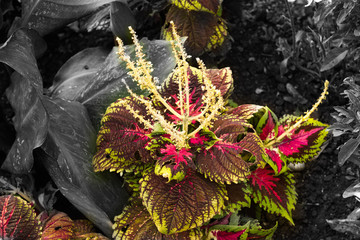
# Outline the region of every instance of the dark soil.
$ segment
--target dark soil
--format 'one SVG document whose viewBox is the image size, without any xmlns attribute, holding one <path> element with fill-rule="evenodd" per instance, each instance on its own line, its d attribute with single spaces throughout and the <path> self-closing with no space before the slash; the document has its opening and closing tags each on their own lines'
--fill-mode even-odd
<svg viewBox="0 0 360 240">
<path fill-rule="evenodd" d="M 269 106 L 279 116 L 286 114 L 300 114 L 311 108 L 312 104 L 316 102 L 322 91 L 324 79 L 320 79 L 289 64 L 287 73 L 281 76 L 279 66 L 283 58 L 281 52 L 277 51 L 276 39 L 280 37 L 287 38 L 291 43 L 291 26 L 284 20 L 287 13 L 282 1 L 253 1 L 225 0 L 223 17 L 227 20 L 230 34 L 233 39 L 230 51 L 224 57 L 219 57 L 214 60 L 218 67 L 230 67 L 233 73 L 235 87 L 232 99 L 239 104 L 249 103 Z M 357 202 L 354 198 L 348 199 L 342 198 L 342 193 L 354 180 L 359 178 L 359 169 L 350 162 L 341 167 L 337 163 L 338 146 L 342 143 L 337 139 L 331 139 L 327 147 L 317 159 L 307 164 L 305 170 L 295 173 L 297 182 L 298 202 L 293 215 L 295 226 L 291 226 L 288 222 L 278 217 L 268 215 L 264 220 L 268 227 L 272 227 L 279 220 L 279 227 L 273 239 L 299 240 L 310 239 L 318 240 L 356 239 L 350 235 L 337 232 L 331 229 L 325 219 L 344 218 L 355 208 Z M 56 72 L 66 60 L 79 51 L 88 47 L 103 46 L 110 49 L 114 44 L 112 34 L 102 32 L 78 33 L 66 28 L 45 37 L 49 47 L 44 56 L 39 59 L 39 67 L 43 76 L 45 87 L 49 87 Z M 0 119 L 0 164 L 3 162 L 15 136 L 15 132 L 11 125 L 12 111 L 7 102 L 4 92 L 9 83 L 7 68 L 0 64 L 0 92 L 1 96 L 0 105 L 2 113 Z M 336 69 L 336 77 L 328 76 L 331 84 L 327 100 L 320 107 L 315 117 L 324 122 L 331 123 L 330 114 L 333 110 L 332 106 L 345 105 L 346 101 L 339 95 L 343 90 L 341 84 L 344 77 L 352 75 L 352 72 L 345 72 L 343 64 Z M 161 21 L 145 24 L 139 31 L 141 37 L 158 38 L 159 31 L 153 31 L 161 27 Z M 299 13 L 296 19 L 299 28 L 311 23 L 309 13 L 305 12 L 303 6 L 299 6 Z M 286 86 L 290 84 L 295 88 L 300 95 L 290 93 Z"/>
</svg>

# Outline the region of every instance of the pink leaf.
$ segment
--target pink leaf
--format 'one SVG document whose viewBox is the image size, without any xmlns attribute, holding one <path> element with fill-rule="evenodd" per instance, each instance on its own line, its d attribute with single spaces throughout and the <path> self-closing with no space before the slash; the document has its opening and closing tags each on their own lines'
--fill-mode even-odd
<svg viewBox="0 0 360 240">
<path fill-rule="evenodd" d="M 260 190 L 263 188 L 267 191 L 269 195 L 273 195 L 281 202 L 282 200 L 275 190 L 273 189 L 277 186 L 276 184 L 279 180 L 279 178 L 274 177 L 273 174 L 274 173 L 272 169 L 266 168 L 259 168 L 252 172 L 252 173 L 248 178 L 252 180 L 252 185 L 254 186 L 258 186 Z"/>
<path fill-rule="evenodd" d="M 323 129 L 324 128 L 318 127 L 320 128 L 314 128 L 308 131 L 304 129 L 302 129 L 296 133 L 291 134 L 290 138 L 286 137 L 284 139 L 280 144 L 278 147 L 281 152 L 285 155 L 287 156 L 291 155 L 295 153 L 300 153 L 300 149 L 303 147 L 308 145 L 309 141 L 309 137 L 315 133 Z"/>
<path fill-rule="evenodd" d="M 196 133 L 194 138 L 191 138 L 189 142 L 190 144 L 195 145 L 203 145 L 204 143 L 204 141 L 210 140 L 207 137 L 203 136 L 202 136 L 198 133 Z"/>
<path fill-rule="evenodd" d="M 217 230 L 216 231 L 212 231 L 212 233 L 217 239 L 218 240 L 238 240 L 241 235 L 247 230 L 245 229 L 238 232 L 229 232 Z"/>
<path fill-rule="evenodd" d="M 275 127 L 275 124 L 270 111 L 268 111 L 268 118 L 264 127 L 262 130 L 262 133 L 260 135 L 261 140 L 266 140 L 264 139 L 270 138 L 272 138 L 268 136 L 273 132 L 273 131 Z"/>
<path fill-rule="evenodd" d="M 266 153 L 270 158 L 272 161 L 276 163 L 278 172 L 279 174 L 282 168 L 282 164 L 284 162 L 281 160 L 280 155 L 277 151 L 268 149 L 265 149 Z"/>
<path fill-rule="evenodd" d="M 193 103 L 193 96 L 195 92 L 196 87 L 194 87 L 194 88 L 190 95 L 189 96 L 189 105 L 190 103 L 189 110 L 189 115 L 190 117 L 199 115 L 201 112 L 200 110 L 202 106 L 202 103 L 199 107 L 199 102 L 200 98 L 197 99 L 195 103 Z M 180 100 L 178 99 L 177 95 L 173 95 L 171 96 L 175 101 L 176 106 L 171 106 L 175 111 L 181 115 L 184 115 L 185 110 L 186 112 L 185 105 L 181 106 L 180 104 Z M 168 114 L 169 117 L 177 124 L 180 120 L 178 117 L 172 114 Z M 186 102 L 186 98 L 185 93 L 183 97 L 182 98 L 184 104 Z M 191 122 L 194 123 L 195 123 L 195 121 Z"/>
<path fill-rule="evenodd" d="M 162 160 L 163 160 L 163 162 L 169 161 L 169 160 L 175 163 L 175 166 L 172 168 L 176 169 L 182 162 L 186 164 L 184 165 L 188 165 L 188 162 L 192 161 L 192 153 L 189 152 L 189 149 L 184 148 L 178 151 L 176 148 L 176 146 L 171 144 L 167 144 L 165 149 L 161 149 L 161 153 L 165 155 Z"/>
</svg>

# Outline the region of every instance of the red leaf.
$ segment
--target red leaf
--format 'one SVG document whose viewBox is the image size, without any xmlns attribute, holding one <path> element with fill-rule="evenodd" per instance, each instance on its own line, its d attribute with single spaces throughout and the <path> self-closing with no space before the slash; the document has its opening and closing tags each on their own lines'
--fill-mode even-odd
<svg viewBox="0 0 360 240">
<path fill-rule="evenodd" d="M 241 235 L 247 230 L 245 229 L 238 232 L 230 232 L 222 231 L 218 230 L 212 231 L 212 233 L 217 239 L 218 240 L 238 240 Z"/>
<path fill-rule="evenodd" d="M 277 151 L 268 149 L 265 149 L 266 153 L 275 164 L 276 164 L 278 173 L 280 173 L 280 172 L 282 168 L 283 161 L 281 160 L 280 155 Z"/>
<path fill-rule="evenodd" d="M 248 178 L 252 180 L 252 185 L 254 186 L 258 186 L 260 190 L 263 188 L 267 191 L 269 195 L 273 195 L 281 202 L 282 200 L 278 194 L 273 190 L 276 186 L 276 182 L 278 182 L 279 178 L 273 176 L 274 173 L 272 169 L 266 168 L 259 168 L 252 172 L 252 173 Z"/>
</svg>

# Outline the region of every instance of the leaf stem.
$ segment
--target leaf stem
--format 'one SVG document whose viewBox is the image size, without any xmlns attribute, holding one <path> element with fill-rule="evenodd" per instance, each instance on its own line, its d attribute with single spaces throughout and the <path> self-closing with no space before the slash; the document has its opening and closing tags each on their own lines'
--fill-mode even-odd
<svg viewBox="0 0 360 240">
<path fill-rule="evenodd" d="M 310 116 L 318 107 L 325 98 L 326 100 L 326 95 L 328 94 L 328 90 L 329 82 L 327 79 L 324 84 L 324 89 L 321 95 L 317 101 L 310 110 L 306 112 L 305 116 L 301 117 L 298 121 L 283 133 L 279 136 L 268 143 L 266 145 L 267 148 L 279 142 L 293 131 L 299 127 L 303 122 L 307 121 Z"/>
</svg>

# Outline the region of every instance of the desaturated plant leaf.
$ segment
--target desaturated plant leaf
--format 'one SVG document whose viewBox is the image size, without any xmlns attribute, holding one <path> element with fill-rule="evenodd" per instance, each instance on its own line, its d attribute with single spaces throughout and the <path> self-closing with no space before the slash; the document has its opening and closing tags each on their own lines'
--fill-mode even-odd
<svg viewBox="0 0 360 240">
<path fill-rule="evenodd" d="M 359 155 L 360 135 L 359 131 L 360 125 L 360 117 L 359 113 L 360 109 L 360 93 L 359 78 L 356 76 L 345 78 L 343 83 L 349 87 L 342 93 L 347 97 L 349 102 L 347 106 L 338 107 L 334 107 L 335 111 L 331 115 L 336 121 L 329 129 L 331 130 L 334 137 L 342 136 L 342 135 L 347 137 L 346 142 L 340 146 L 340 150 L 338 154 L 338 161 L 341 166 L 347 161 L 350 161 L 360 166 Z M 348 232 L 358 237 L 360 236 L 360 232 L 359 209 L 357 208 L 351 213 L 350 213 L 346 219 L 336 219 L 326 220 L 332 229 L 341 232 Z M 360 193 L 359 182 L 356 181 L 344 191 L 343 196 L 344 198 L 351 197 L 355 197 L 358 201 L 360 198 Z"/>
<path fill-rule="evenodd" d="M 29 0 L 25 1 L 22 1 L 22 16 L 15 21 L 14 22 L 10 31 L 10 34 L 19 28 L 24 27 L 33 29 L 39 32 L 39 34 L 43 36 L 76 20 L 93 12 L 105 4 L 110 3 L 114 1 L 118 1 L 125 2 L 122 0 L 74 0 L 70 1 L 64 0 Z"/>
<path fill-rule="evenodd" d="M 46 135 L 48 118 L 41 99 L 43 91 L 41 76 L 37 66 L 33 51 L 33 44 L 30 31 L 20 29 L 13 34 L 4 45 L 0 46 L 0 61 L 10 66 L 16 71 L 12 76 L 12 82 L 6 93 L 10 103 L 15 111 L 14 124 L 17 134 L 16 139 L 2 167 L 10 172 L 20 174 L 29 172 L 33 165 L 33 158 L 32 153 L 33 149 L 39 147 L 44 142 Z"/>
<path fill-rule="evenodd" d="M 126 202 L 128 195 L 124 188 L 118 187 L 122 184 L 120 180 L 113 175 L 96 173 L 92 170 L 91 161 L 95 147 L 95 131 L 87 115 L 85 107 L 77 102 L 70 102 L 59 99 L 55 100 L 45 99 L 44 104 L 49 114 L 49 127 L 47 140 L 42 147 L 47 155 L 43 162 L 53 180 L 56 184 L 63 195 L 88 218 L 104 232 L 111 235 L 111 219 L 116 215 L 116 209 L 122 209 Z"/>
<path fill-rule="evenodd" d="M 127 74 L 128 71 L 124 63 L 119 62 L 117 54 L 117 48 L 113 48 L 111 52 L 106 55 L 104 51 L 99 49 L 87 49 L 77 54 L 67 61 L 55 76 L 55 84 L 50 88 L 52 97 L 58 97 L 69 100 L 79 101 L 85 105 L 89 113 L 93 125 L 97 128 L 100 122 L 102 116 L 108 106 L 117 99 L 128 95 L 125 83 L 135 92 L 144 94 Z M 158 40 L 150 41 L 143 38 L 142 43 L 148 59 L 152 61 L 154 70 L 153 74 L 158 80 L 160 85 L 172 71 L 175 66 L 175 61 L 171 51 L 170 43 L 163 40 Z M 135 56 L 135 50 L 133 46 L 126 46 L 126 52 L 132 56 Z"/>
<path fill-rule="evenodd" d="M 39 222 L 36 218 L 36 213 L 32 206 L 27 202 L 21 198 L 16 196 L 10 195 L 6 195 L 4 196 L 0 196 L 0 239 L 23 239 L 36 240 L 40 239 L 41 235 L 41 227 Z"/>
</svg>

